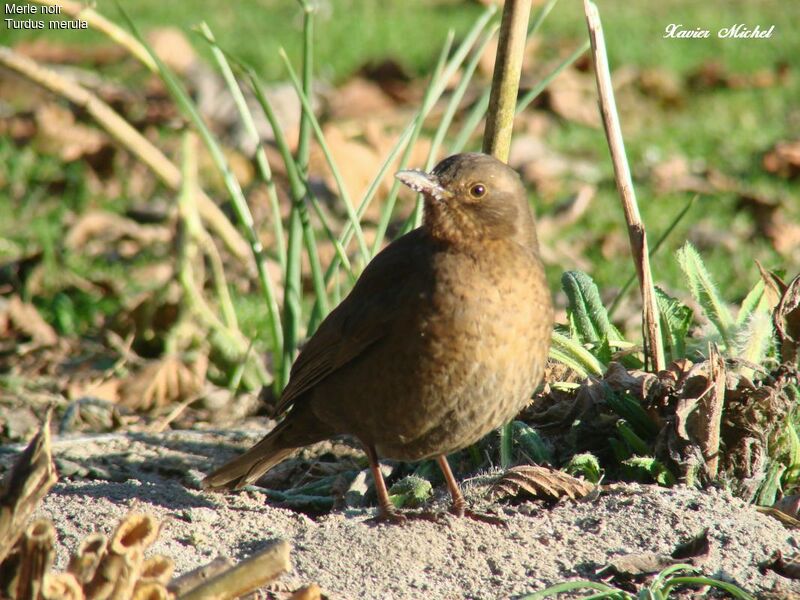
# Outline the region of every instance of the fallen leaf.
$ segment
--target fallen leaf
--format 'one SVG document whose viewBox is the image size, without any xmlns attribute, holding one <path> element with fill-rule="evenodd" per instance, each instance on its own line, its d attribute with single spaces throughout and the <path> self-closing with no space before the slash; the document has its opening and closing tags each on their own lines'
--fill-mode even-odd
<svg viewBox="0 0 800 600">
<path fill-rule="evenodd" d="M 58 337 L 54 329 L 42 318 L 34 305 L 23 301 L 18 295 L 13 295 L 9 300 L 0 299 L 0 336 L 9 339 L 28 339 L 36 346 L 52 346 L 57 343 Z"/>
<path fill-rule="evenodd" d="M 68 230 L 64 239 L 64 246 L 69 249 L 80 250 L 82 254 L 94 256 L 108 253 L 113 249 L 126 256 L 133 256 L 144 248 L 152 248 L 158 244 L 166 245 L 171 243 L 174 234 L 172 228 L 164 225 L 142 225 L 126 217 L 106 211 L 95 210 L 83 214 Z"/>
<path fill-rule="evenodd" d="M 167 66 L 180 75 L 185 74 L 194 64 L 197 60 L 197 55 L 184 33 L 176 27 L 163 27 L 150 30 L 146 36 L 152 50 Z"/>
<path fill-rule="evenodd" d="M 34 143 L 39 151 L 43 153 L 59 155 L 66 162 L 74 161 L 86 156 L 99 154 L 103 149 L 110 146 L 110 140 L 105 134 L 94 128 L 76 122 L 72 112 L 58 104 L 50 103 L 39 107 L 35 113 L 37 128 Z"/>
<path fill-rule="evenodd" d="M 793 363 L 800 347 L 800 275 L 797 275 L 789 284 L 780 301 L 774 314 L 775 325 L 781 345 L 781 357 L 784 363 Z"/>
<path fill-rule="evenodd" d="M 135 410 L 148 410 L 165 406 L 173 402 L 182 401 L 199 392 L 203 385 L 207 366 L 207 358 L 203 356 L 188 364 L 178 356 L 169 355 L 149 364 L 142 370 L 123 381 L 119 391 L 122 405 Z"/>
<path fill-rule="evenodd" d="M 555 113 L 567 120 L 593 127 L 599 128 L 601 124 L 600 115 L 597 105 L 597 95 L 595 79 L 593 73 L 583 73 L 573 68 L 563 70 L 550 84 L 544 94 L 547 105 Z"/>
<path fill-rule="evenodd" d="M 573 500 L 581 498 L 587 495 L 595 489 L 594 485 L 584 480 L 576 478 L 566 473 L 548 468 L 532 465 L 522 465 L 509 468 L 494 483 L 488 493 L 494 498 L 509 499 L 521 499 L 526 498 L 553 500 L 566 496 Z"/>
<path fill-rule="evenodd" d="M 761 568 L 771 570 L 786 578 L 793 579 L 800 579 L 800 553 L 795 552 L 786 559 L 780 550 L 777 550 L 772 556 Z"/>
<path fill-rule="evenodd" d="M 321 600 L 322 596 L 321 588 L 317 584 L 313 583 L 295 590 L 289 598 L 289 600 Z"/>
<path fill-rule="evenodd" d="M 372 115 L 386 113 L 395 110 L 396 104 L 381 88 L 377 83 L 361 77 L 355 77 L 333 91 L 327 99 L 328 109 L 328 114 L 331 120 L 361 119 L 366 115 Z"/>
<path fill-rule="evenodd" d="M 611 560 L 608 564 L 597 572 L 597 575 L 601 577 L 605 576 L 618 577 L 626 579 L 633 579 L 659 572 L 668 567 L 686 561 L 676 559 L 669 555 L 656 553 L 641 553 L 627 555 Z"/>
<path fill-rule="evenodd" d="M 677 545 L 671 554 L 672 558 L 687 562 L 691 561 L 691 564 L 697 565 L 704 561 L 709 557 L 711 548 L 708 535 L 709 531 L 707 527 L 691 538 Z"/>
<path fill-rule="evenodd" d="M 796 178 L 800 173 L 800 140 L 794 140 L 779 142 L 771 149 L 765 153 L 762 162 L 764 169 L 770 173 L 788 179 Z"/>
</svg>

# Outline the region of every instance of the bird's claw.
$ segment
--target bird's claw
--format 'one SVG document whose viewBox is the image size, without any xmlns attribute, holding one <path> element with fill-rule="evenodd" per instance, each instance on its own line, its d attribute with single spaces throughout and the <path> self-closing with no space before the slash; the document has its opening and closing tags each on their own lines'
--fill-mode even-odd
<svg viewBox="0 0 800 600">
<path fill-rule="evenodd" d="M 506 519 L 489 514 L 479 512 L 468 509 L 463 504 L 454 504 L 449 509 L 449 513 L 455 516 L 467 518 L 475 521 L 505 528 L 508 527 Z"/>
</svg>

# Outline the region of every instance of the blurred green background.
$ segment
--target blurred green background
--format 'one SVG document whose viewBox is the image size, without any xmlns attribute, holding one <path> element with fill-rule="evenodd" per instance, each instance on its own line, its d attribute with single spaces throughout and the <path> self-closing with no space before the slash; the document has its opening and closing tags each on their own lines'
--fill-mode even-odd
<svg viewBox="0 0 800 600">
<path fill-rule="evenodd" d="M 765 172 L 762 156 L 779 141 L 800 137 L 800 38 L 792 28 L 800 19 L 800 2 L 740 0 L 632 2 L 598 1 L 612 68 L 657 69 L 671 74 L 681 84 L 679 102 L 620 106 L 620 117 L 643 216 L 652 242 L 694 194 L 686 191 L 657 191 L 648 172 L 653 165 L 678 155 L 699 172 L 716 171 L 737 182 L 736 189 L 702 195 L 653 261 L 656 282 L 671 290 L 682 289 L 682 277 L 672 253 L 688 238 L 695 242 L 730 302 L 739 301 L 758 278 L 754 258 L 769 268 L 798 271 L 798 251 L 776 249 L 776 241 L 765 235 L 756 210 L 742 210 L 742 194 L 756 195 L 778 205 L 780 220 L 790 223 L 800 220 L 796 181 Z M 480 2 L 460 0 L 329 0 L 318 2 L 315 42 L 317 76 L 335 86 L 346 82 L 362 65 L 388 59 L 398 61 L 413 77 L 427 77 L 450 28 L 461 37 L 484 9 Z M 64 211 L 79 211 L 90 204 L 121 211 L 126 199 L 88 197 L 80 161 L 64 165 L 56 157 L 34 152 L 1 137 L 0 146 L 0 210 L 0 258 L 14 256 L 24 249 L 52 247 L 63 233 Z M 302 17 L 299 4 L 291 0 L 218 3 L 205 0 L 179 2 L 139 0 L 124 6 L 144 32 L 153 27 L 176 26 L 188 31 L 200 21 L 207 21 L 224 48 L 254 65 L 269 81 L 286 79 L 277 51 L 284 46 L 295 64 L 299 63 Z M 624 245 L 611 253 L 602 247 L 610 232 L 625 241 L 625 232 L 603 130 L 558 117 L 543 139 L 548 146 L 572 160 L 588 161 L 600 170 L 597 194 L 587 214 L 555 234 L 560 243 L 580 245 L 590 273 L 609 299 L 633 271 Z M 541 28 L 535 58 L 544 62 L 580 44 L 586 37 L 582 3 L 564 0 L 558 3 Z M 725 76 L 781 72 L 786 76 L 773 85 L 724 85 L 695 88 L 687 83 L 698 70 L 711 64 Z M 100 35 L 90 31 L 26 32 L 0 28 L 3 45 L 38 39 L 77 45 L 106 43 Z M 717 39 L 715 30 L 739 23 L 776 28 L 771 40 Z M 663 39 L 665 27 L 672 23 L 712 30 L 710 39 Z M 554 290 L 561 273 L 576 266 L 560 260 L 546 265 Z M 536 198 L 539 215 L 551 214 L 564 197 Z M 97 0 L 96 9 L 121 23 L 114 2 Z M 64 180 L 56 196 L 47 190 L 47 181 L 57 175 Z M 96 267 L 76 256 L 68 263 L 77 270 Z M 106 263 L 101 267 L 120 276 L 120 267 Z M 104 76 L 125 79 L 112 68 Z M 202 43 L 194 36 L 195 47 L 206 56 Z"/>
</svg>

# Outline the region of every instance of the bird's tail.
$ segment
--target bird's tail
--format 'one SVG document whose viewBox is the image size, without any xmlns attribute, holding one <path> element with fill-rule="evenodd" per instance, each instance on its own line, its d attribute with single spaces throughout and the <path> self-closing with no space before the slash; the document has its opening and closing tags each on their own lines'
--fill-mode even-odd
<svg viewBox="0 0 800 600">
<path fill-rule="evenodd" d="M 278 426 L 257 444 L 238 457 L 226 463 L 204 478 L 202 484 L 205 489 L 239 489 L 254 482 L 263 474 L 293 453 L 298 448 L 292 447 L 286 447 L 282 439 L 282 427 Z"/>
</svg>

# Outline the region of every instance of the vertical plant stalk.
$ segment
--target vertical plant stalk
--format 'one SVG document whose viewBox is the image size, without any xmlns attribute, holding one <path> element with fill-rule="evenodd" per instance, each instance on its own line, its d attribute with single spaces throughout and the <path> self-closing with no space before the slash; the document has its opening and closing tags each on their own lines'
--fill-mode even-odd
<svg viewBox="0 0 800 600">
<path fill-rule="evenodd" d="M 509 154 L 525 45 L 531 6 L 531 0 L 505 0 L 501 22 L 497 52 L 483 142 L 483 152 L 492 155 L 503 162 L 507 162 Z M 500 428 L 501 467 L 505 468 L 511 465 L 513 457 L 511 452 L 513 431 L 511 422 Z"/>
<path fill-rule="evenodd" d="M 650 369 L 657 371 L 665 369 L 665 361 L 655 289 L 652 278 L 645 227 L 640 216 L 625 151 L 618 114 L 616 109 L 608 61 L 600 19 L 596 5 L 589 0 L 584 0 L 584 7 L 592 50 L 592 56 L 599 97 L 599 106 L 612 160 L 617 188 L 619 192 L 628 229 L 630 244 L 641 292 L 643 305 L 643 325 L 645 348 L 645 358 Z"/>
<path fill-rule="evenodd" d="M 509 153 L 523 58 L 527 35 L 527 29 L 531 6 L 531 0 L 506 0 L 503 10 L 486 125 L 483 142 L 483 152 L 491 155 L 502 161 L 507 163 Z"/>
</svg>

